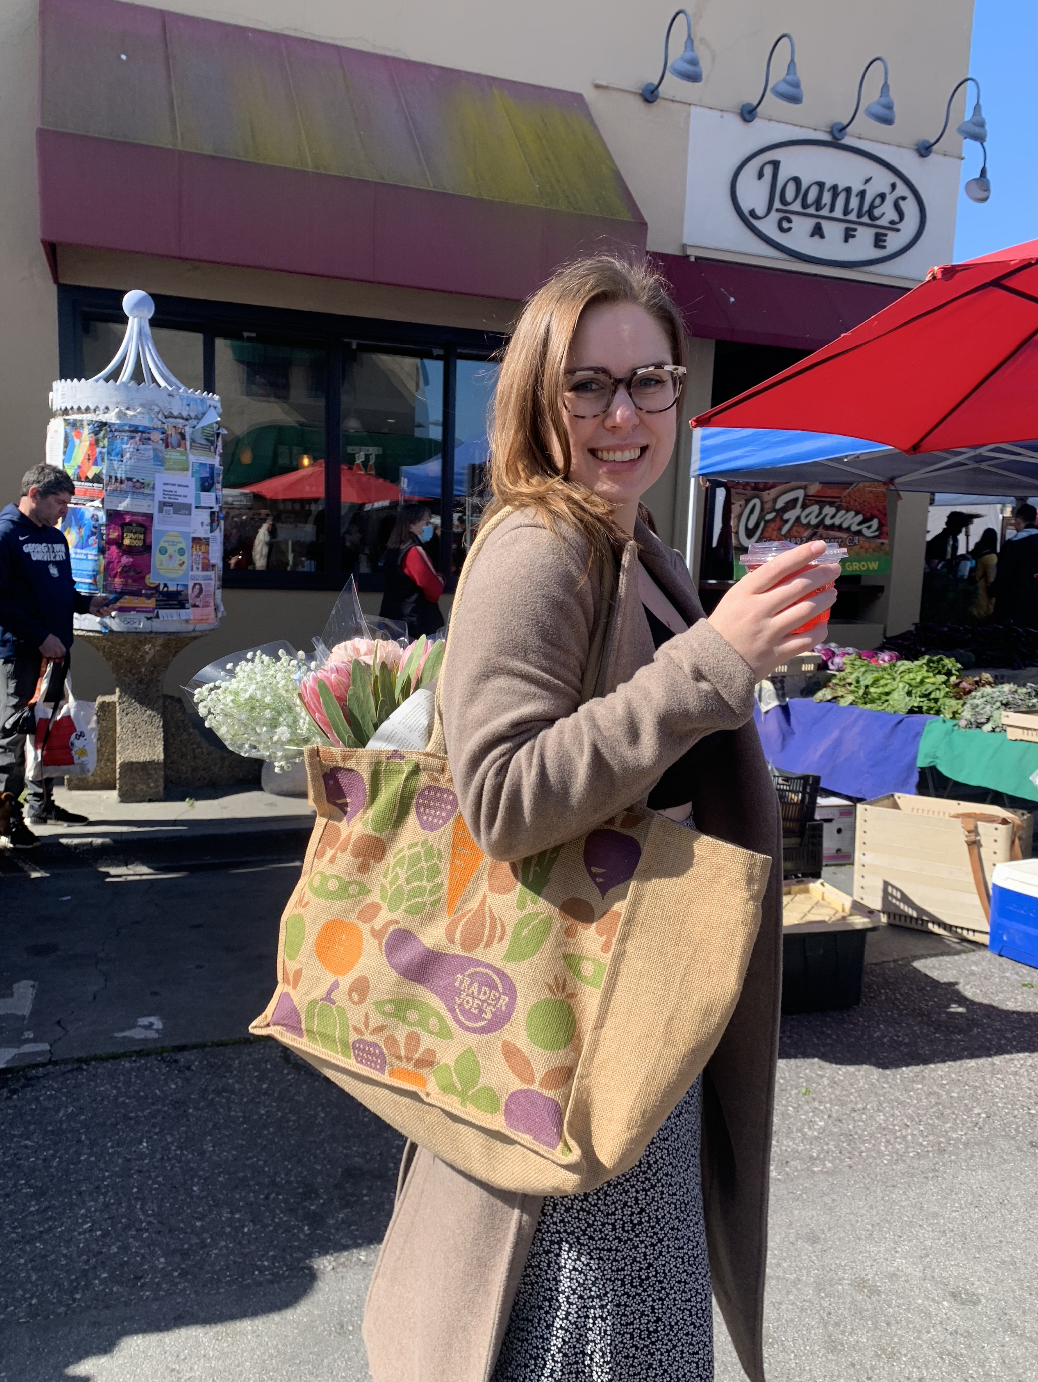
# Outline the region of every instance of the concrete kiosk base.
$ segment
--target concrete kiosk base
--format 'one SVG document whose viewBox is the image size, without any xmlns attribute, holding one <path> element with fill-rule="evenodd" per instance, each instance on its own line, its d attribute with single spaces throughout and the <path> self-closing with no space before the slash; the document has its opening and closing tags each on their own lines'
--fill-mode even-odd
<svg viewBox="0 0 1038 1382">
<path fill-rule="evenodd" d="M 173 658 L 202 634 L 80 633 L 78 637 L 92 645 L 108 663 L 116 682 L 115 711 L 115 785 L 120 802 L 142 802 L 162 799 L 166 783 L 165 737 L 163 730 L 163 680 Z M 102 769 L 103 757 L 99 750 L 98 768 Z M 99 741 L 102 722 L 99 716 Z M 81 779 L 85 787 L 89 779 Z"/>
</svg>

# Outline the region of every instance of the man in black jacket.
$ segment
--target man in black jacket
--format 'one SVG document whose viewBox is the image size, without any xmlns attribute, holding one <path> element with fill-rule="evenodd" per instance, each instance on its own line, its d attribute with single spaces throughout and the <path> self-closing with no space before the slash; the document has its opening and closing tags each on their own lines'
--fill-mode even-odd
<svg viewBox="0 0 1038 1382">
<path fill-rule="evenodd" d="M 0 841 L 15 849 L 30 849 L 39 843 L 23 820 L 20 799 L 25 783 L 25 738 L 34 731 L 34 714 L 30 705 L 44 658 L 64 662 L 73 641 L 73 613 L 100 613 L 112 602 L 104 595 L 86 595 L 75 590 L 67 541 L 57 525 L 65 518 L 74 489 L 73 481 L 62 469 L 40 463 L 24 475 L 18 504 L 8 504 L 0 513 Z M 84 823 L 86 818 L 64 810 L 52 801 L 52 779 L 29 783 L 28 801 L 30 822 Z"/>
<path fill-rule="evenodd" d="M 993 621 L 999 624 L 1012 624 L 1028 628 L 1038 628 L 1038 510 L 1030 503 L 1022 503 L 1015 510 L 1014 521 L 1015 532 L 1007 536 L 998 555 L 996 577 L 991 589 L 995 602 Z"/>
</svg>

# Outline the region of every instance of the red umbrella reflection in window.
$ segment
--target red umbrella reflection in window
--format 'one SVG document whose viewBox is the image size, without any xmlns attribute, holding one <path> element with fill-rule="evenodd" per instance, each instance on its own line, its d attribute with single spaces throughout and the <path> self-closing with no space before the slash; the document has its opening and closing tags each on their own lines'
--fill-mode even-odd
<svg viewBox="0 0 1038 1382">
<path fill-rule="evenodd" d="M 320 500 L 325 496 L 325 462 L 317 459 L 312 465 L 247 486 L 237 487 L 243 490 L 256 493 L 269 500 Z M 400 500 L 400 487 L 386 480 L 358 469 L 342 466 L 340 474 L 340 502 L 359 505 Z"/>
</svg>

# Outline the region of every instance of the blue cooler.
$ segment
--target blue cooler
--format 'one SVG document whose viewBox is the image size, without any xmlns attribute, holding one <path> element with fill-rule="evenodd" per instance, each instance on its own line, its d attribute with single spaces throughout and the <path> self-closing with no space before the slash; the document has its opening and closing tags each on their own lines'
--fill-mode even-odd
<svg viewBox="0 0 1038 1382">
<path fill-rule="evenodd" d="M 1022 861 L 996 864 L 992 877 L 989 947 L 991 951 L 1038 969 L 1038 858 Z"/>
</svg>

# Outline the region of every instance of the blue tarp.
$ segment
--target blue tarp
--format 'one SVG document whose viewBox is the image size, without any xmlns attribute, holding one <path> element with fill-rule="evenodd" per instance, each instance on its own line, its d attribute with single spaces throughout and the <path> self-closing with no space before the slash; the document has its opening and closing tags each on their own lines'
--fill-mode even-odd
<svg viewBox="0 0 1038 1382">
<path fill-rule="evenodd" d="M 894 792 L 916 794 L 919 742 L 926 727 L 935 717 L 920 715 L 900 715 L 802 699 L 795 699 L 762 713 L 758 706 L 753 712 L 767 760 L 783 772 L 818 774 L 823 788 L 840 795 L 870 799 Z"/>
</svg>

